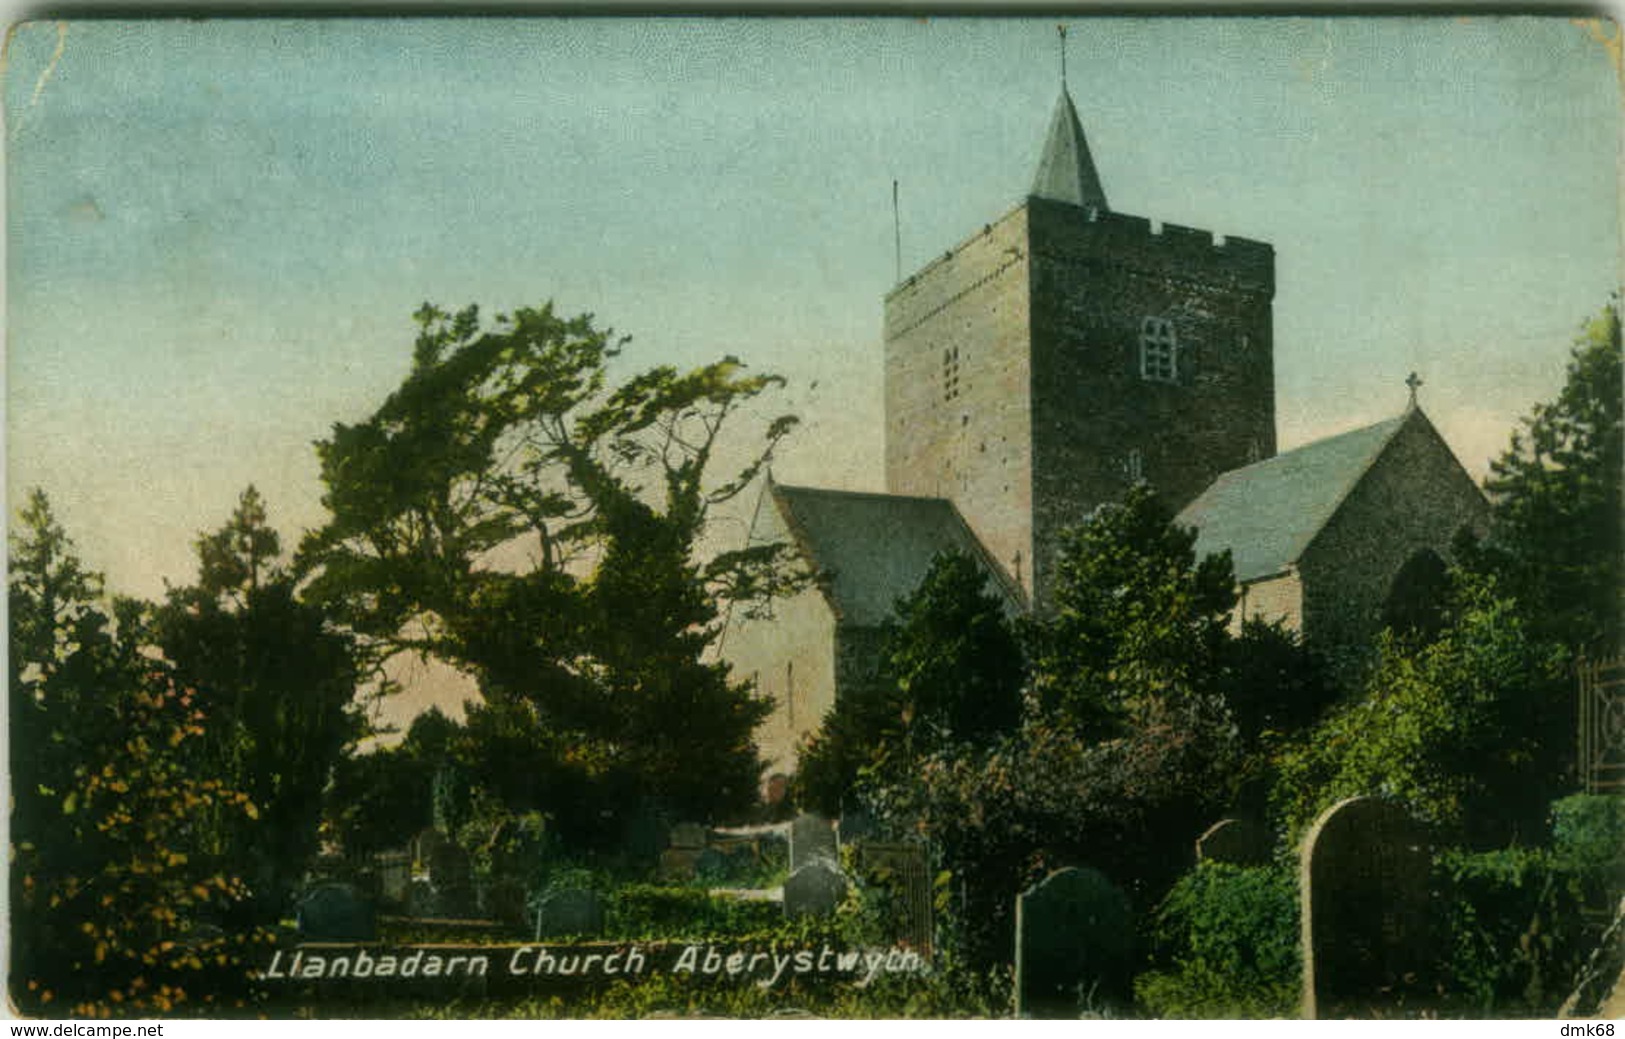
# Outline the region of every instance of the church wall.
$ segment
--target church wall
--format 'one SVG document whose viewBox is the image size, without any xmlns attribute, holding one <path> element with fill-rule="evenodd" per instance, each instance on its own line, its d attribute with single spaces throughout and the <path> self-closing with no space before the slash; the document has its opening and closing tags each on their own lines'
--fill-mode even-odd
<svg viewBox="0 0 1625 1039">
<path fill-rule="evenodd" d="M 992 557 L 1031 591 L 1031 530 L 1030 367 L 1028 359 L 1028 264 L 1025 208 L 1017 208 L 921 270 L 887 297 L 885 307 L 886 480 L 889 493 L 950 498 Z"/>
<path fill-rule="evenodd" d="M 818 726 L 834 702 L 836 693 L 836 619 L 822 591 L 810 586 L 791 596 L 771 602 L 766 616 L 748 620 L 737 610 L 729 618 L 720 648 L 720 656 L 729 663 L 735 680 L 754 680 L 757 693 L 772 700 L 773 712 L 756 731 L 759 752 L 768 766 L 764 777 L 793 771 L 796 749 L 802 735 Z M 765 489 L 749 534 L 750 544 L 781 543 L 793 544 L 793 538 Z"/>
<path fill-rule="evenodd" d="M 1273 251 L 1269 245 L 1166 224 L 1156 231 L 1145 218 L 1098 212 L 1041 199 L 1028 203 L 1033 273 L 1033 537 L 1042 599 L 1058 535 L 1103 502 L 1120 498 L 1138 475 L 1151 481 L 1175 512 L 1198 494 L 1220 473 L 1275 453 L 1272 317 Z M 1139 340 L 1145 318 L 1167 319 L 1177 335 L 1176 378 L 1170 383 L 1142 377 Z"/>
<path fill-rule="evenodd" d="M 1465 525 L 1482 534 L 1487 525 L 1488 503 L 1445 443 L 1421 413 L 1415 411 L 1304 554 L 1299 565 L 1304 587 L 1304 629 L 1307 638 L 1332 655 L 1362 654 L 1381 627 L 1383 608 L 1396 576 L 1408 560 L 1421 549 L 1431 548 L 1447 561 L 1451 559 L 1450 546 L 1457 531 Z"/>
<path fill-rule="evenodd" d="M 1293 631 L 1302 631 L 1303 611 L 1302 584 L 1297 573 L 1289 573 L 1276 577 L 1262 579 L 1241 586 L 1238 605 L 1232 615 L 1231 632 L 1239 635 L 1245 620 L 1256 619 L 1266 622 L 1280 621 Z"/>
</svg>

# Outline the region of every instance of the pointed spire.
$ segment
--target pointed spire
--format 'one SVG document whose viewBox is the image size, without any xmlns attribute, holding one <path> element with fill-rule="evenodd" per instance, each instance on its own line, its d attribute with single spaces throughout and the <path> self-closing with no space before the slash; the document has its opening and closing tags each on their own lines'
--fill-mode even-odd
<svg viewBox="0 0 1625 1039">
<path fill-rule="evenodd" d="M 1083 131 L 1068 91 L 1063 84 L 1030 194 L 1036 197 L 1104 210 L 1108 209 L 1106 198 L 1087 146 Z"/>
</svg>

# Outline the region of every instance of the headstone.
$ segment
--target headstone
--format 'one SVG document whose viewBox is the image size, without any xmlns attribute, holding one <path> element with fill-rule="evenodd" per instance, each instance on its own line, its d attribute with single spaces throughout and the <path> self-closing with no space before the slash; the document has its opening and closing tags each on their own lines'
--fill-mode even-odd
<svg viewBox="0 0 1625 1039">
<path fill-rule="evenodd" d="M 1399 806 L 1373 798 L 1359 797 L 1340 802 L 1324 812 L 1307 832 L 1300 854 L 1300 875 L 1303 1017 L 1312 1018 L 1368 1013 L 1373 1000 L 1391 1001 L 1399 989 L 1419 983 L 1431 963 L 1432 927 L 1429 890 L 1430 856 L 1421 827 Z"/>
<path fill-rule="evenodd" d="M 432 884 L 424 877 L 414 877 L 407 888 L 405 900 L 407 914 L 412 917 L 419 918 L 431 917 L 439 915 L 437 898 Z"/>
<path fill-rule="evenodd" d="M 1270 855 L 1271 843 L 1266 829 L 1249 819 L 1227 818 L 1215 823 L 1196 840 L 1196 856 L 1198 861 L 1226 863 L 1241 866 L 1254 866 L 1267 864 Z"/>
<path fill-rule="evenodd" d="M 1091 868 L 1067 868 L 1054 872 L 1016 899 L 1016 1015 L 1021 1018 L 1076 1018 L 1083 1006 L 1124 998 L 1133 966 L 1134 927 L 1127 897 L 1098 871 Z"/>
<path fill-rule="evenodd" d="M 792 821 L 790 828 L 789 850 L 790 856 L 789 867 L 792 873 L 816 861 L 821 861 L 834 868 L 839 864 L 838 845 L 834 828 L 830 820 L 824 817 L 812 814 L 802 814 Z"/>
<path fill-rule="evenodd" d="M 376 912 L 372 903 L 360 895 L 351 885 L 327 881 L 314 887 L 301 899 L 297 914 L 298 929 L 305 940 L 342 942 L 375 940 L 377 936 Z"/>
<path fill-rule="evenodd" d="M 376 870 L 381 898 L 393 903 L 401 903 L 405 901 L 408 886 L 410 882 L 412 861 L 410 854 L 404 851 L 381 852 L 376 858 Z"/>
<path fill-rule="evenodd" d="M 601 900 L 595 892 L 585 889 L 566 889 L 551 893 L 541 901 L 537 913 L 536 940 L 553 937 L 574 936 L 595 936 L 601 933 L 603 926 L 603 910 Z"/>
<path fill-rule="evenodd" d="M 670 839 L 670 847 L 680 849 L 701 849 L 705 846 L 707 837 L 706 829 L 703 825 L 695 823 L 678 823 L 671 828 Z"/>
<path fill-rule="evenodd" d="M 437 851 L 450 841 L 446 835 L 434 827 L 428 827 L 410 841 L 409 851 L 415 862 L 427 867 Z"/>
<path fill-rule="evenodd" d="M 454 917 L 471 915 L 476 909 L 476 898 L 472 882 L 472 870 L 468 855 L 458 844 L 447 842 L 436 847 L 428 862 L 429 879 L 434 888 L 440 914 Z"/>
<path fill-rule="evenodd" d="M 807 915 L 823 916 L 832 914 L 846 894 L 847 880 L 834 866 L 823 860 L 816 860 L 792 872 L 785 882 L 783 892 L 783 905 L 786 918 Z"/>
</svg>

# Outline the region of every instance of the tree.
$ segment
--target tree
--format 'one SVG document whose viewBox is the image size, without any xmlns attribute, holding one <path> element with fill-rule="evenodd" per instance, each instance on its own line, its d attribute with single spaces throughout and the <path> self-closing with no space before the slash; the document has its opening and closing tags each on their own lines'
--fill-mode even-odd
<svg viewBox="0 0 1625 1039">
<path fill-rule="evenodd" d="M 987 589 L 988 575 L 966 555 L 945 553 L 935 559 L 918 589 L 897 602 L 894 624 L 884 637 L 876 675 L 839 699 L 801 755 L 797 778 L 800 801 L 827 814 L 838 815 L 862 769 L 907 770 L 914 757 L 959 744 L 983 746 L 1014 730 L 1020 721 L 1025 671 L 1022 651 L 1001 600 Z"/>
<path fill-rule="evenodd" d="M 1625 389 L 1622 382 L 1620 314 L 1616 301 L 1585 326 L 1571 354 L 1565 385 L 1554 402 L 1536 405 L 1501 457 L 1493 461 L 1486 487 L 1492 502 L 1491 530 L 1485 551 L 1475 556 L 1473 566 L 1497 575 L 1505 591 L 1517 600 L 1534 637 L 1584 651 L 1608 653 L 1619 650 L 1621 591 L 1625 584 L 1621 534 L 1621 482 L 1625 464 Z"/>
<path fill-rule="evenodd" d="M 1229 799 L 1240 746 L 1225 694 L 1232 664 L 1227 621 L 1234 596 L 1228 557 L 1196 559 L 1193 532 L 1177 528 L 1152 491 L 1142 486 L 1063 536 L 1050 613 L 1029 619 L 1025 626 L 1029 687 L 1018 727 L 981 744 L 945 743 L 911 759 L 909 769 L 859 769 L 857 796 L 883 823 L 928 835 L 954 879 L 961 954 L 980 966 L 1009 960 L 1013 894 L 1055 867 L 1085 862 L 1100 869 L 1148 906 L 1182 869 L 1190 844 Z M 924 677 L 936 672 L 934 644 L 951 644 L 949 634 L 965 625 L 964 614 L 950 610 L 900 657 Z M 1261 691 L 1261 702 L 1274 704 L 1276 696 Z"/>
<path fill-rule="evenodd" d="M 210 774 L 249 794 L 258 808 L 257 819 L 236 821 L 226 838 L 241 866 L 253 880 L 258 902 L 267 917 L 276 919 L 317 848 L 322 796 L 337 762 L 362 735 L 363 723 L 355 702 L 359 673 L 352 638 L 332 629 L 323 610 L 298 598 L 293 573 L 279 562 L 280 540 L 268 523 L 264 501 L 252 485 L 243 492 L 228 524 L 196 541 L 200 567 L 197 585 L 171 590 L 165 605 L 157 611 L 154 636 L 177 681 L 190 691 L 209 720 L 202 752 Z"/>
<path fill-rule="evenodd" d="M 1520 836 L 1531 840 L 1544 833 L 1547 806 L 1572 783 L 1566 767 L 1572 730 L 1554 727 L 1552 714 L 1542 706 L 1565 691 L 1561 652 L 1535 638 L 1514 602 L 1499 593 L 1492 580 L 1458 570 L 1445 628 L 1433 642 L 1386 633 L 1379 640 L 1377 662 L 1360 697 L 1339 706 L 1280 754 L 1273 802 L 1289 835 L 1299 835 L 1319 812 L 1347 796 L 1374 795 L 1397 799 L 1418 817 L 1473 845 L 1490 848 Z"/>
<path fill-rule="evenodd" d="M 732 418 L 782 379 L 749 373 L 732 357 L 688 372 L 659 366 L 610 388 L 609 367 L 624 345 L 584 317 L 562 320 L 548 307 L 520 310 L 484 329 L 475 307 L 452 315 L 425 304 L 411 371 L 402 385 L 363 423 L 339 426 L 318 446 L 331 521 L 305 541 L 301 554 L 313 591 L 365 637 L 388 650 L 431 654 L 476 676 L 485 703 L 469 717 L 470 738 L 499 737 L 486 761 L 507 778 L 553 772 L 626 793 L 593 811 L 624 819 L 638 801 L 693 819 L 734 813 L 753 802 L 759 769 L 751 734 L 769 708 L 703 656 L 719 630 L 719 602 L 749 603 L 787 588 L 784 546 L 757 546 L 701 558 L 709 511 L 741 494 L 795 423 L 788 415 L 768 422 L 761 444 L 730 476 L 718 481 L 712 471 Z M 570 783 L 548 789 L 520 782 L 505 784 L 510 795 L 541 799 L 525 805 L 565 813 L 582 806 L 561 796 Z"/>
<path fill-rule="evenodd" d="M 195 748 L 208 737 L 210 720 L 190 691 L 176 685 L 162 662 L 149 653 L 146 609 L 131 600 L 116 601 L 110 614 L 101 603 L 101 578 L 83 567 L 42 492 L 33 491 L 24 507 L 9 557 L 11 816 L 10 988 L 13 1002 L 30 1013 L 93 1016 L 167 1013 L 197 994 L 221 1007 L 248 997 L 248 953 L 265 936 L 249 926 L 215 937 L 199 926 L 228 920 L 248 894 L 215 834 L 231 819 L 253 817 L 258 810 L 248 795 L 210 774 Z"/>
<path fill-rule="evenodd" d="M 1235 597 L 1233 573 L 1227 553 L 1196 560 L 1195 531 L 1175 526 L 1171 513 L 1146 483 L 1133 487 L 1121 503 L 1101 506 L 1090 520 L 1063 533 L 1052 593 L 1052 610 L 1029 627 L 1034 687 L 1042 707 L 1072 721 L 1086 734 L 1102 738 L 1120 733 L 1131 713 L 1152 699 L 1210 694 Z"/>
</svg>

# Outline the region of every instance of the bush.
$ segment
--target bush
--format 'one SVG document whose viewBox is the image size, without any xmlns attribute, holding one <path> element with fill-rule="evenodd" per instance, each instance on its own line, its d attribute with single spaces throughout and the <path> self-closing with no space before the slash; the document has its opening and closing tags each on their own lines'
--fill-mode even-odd
<svg viewBox="0 0 1625 1039">
<path fill-rule="evenodd" d="M 1135 983 L 1136 996 L 1145 1011 L 1157 1017 L 1270 1017 L 1292 1014 L 1300 992 L 1299 910 L 1295 878 L 1288 866 L 1243 867 L 1219 863 L 1203 863 L 1179 879 L 1156 912 L 1153 934 L 1157 959 L 1172 969 L 1145 973 Z"/>
<path fill-rule="evenodd" d="M 1625 891 L 1625 797 L 1581 794 L 1562 799 L 1552 804 L 1552 830 L 1554 852 L 1563 864 L 1579 873 L 1588 903 L 1611 908 Z"/>
<path fill-rule="evenodd" d="M 1553 852 L 1543 849 L 1514 848 L 1482 853 L 1447 850 L 1437 858 L 1447 912 L 1450 994 L 1467 1001 L 1474 1013 L 1502 1016 L 1517 1013 L 1544 1015 L 1554 1011 L 1568 992 L 1594 941 L 1581 914 L 1582 874 Z"/>
<path fill-rule="evenodd" d="M 606 937 L 625 939 L 643 938 L 694 939 L 705 937 L 736 937 L 770 931 L 783 922 L 783 910 L 777 902 L 751 902 L 713 895 L 699 889 L 633 884 L 622 887 L 610 897 L 606 913 Z"/>
</svg>

